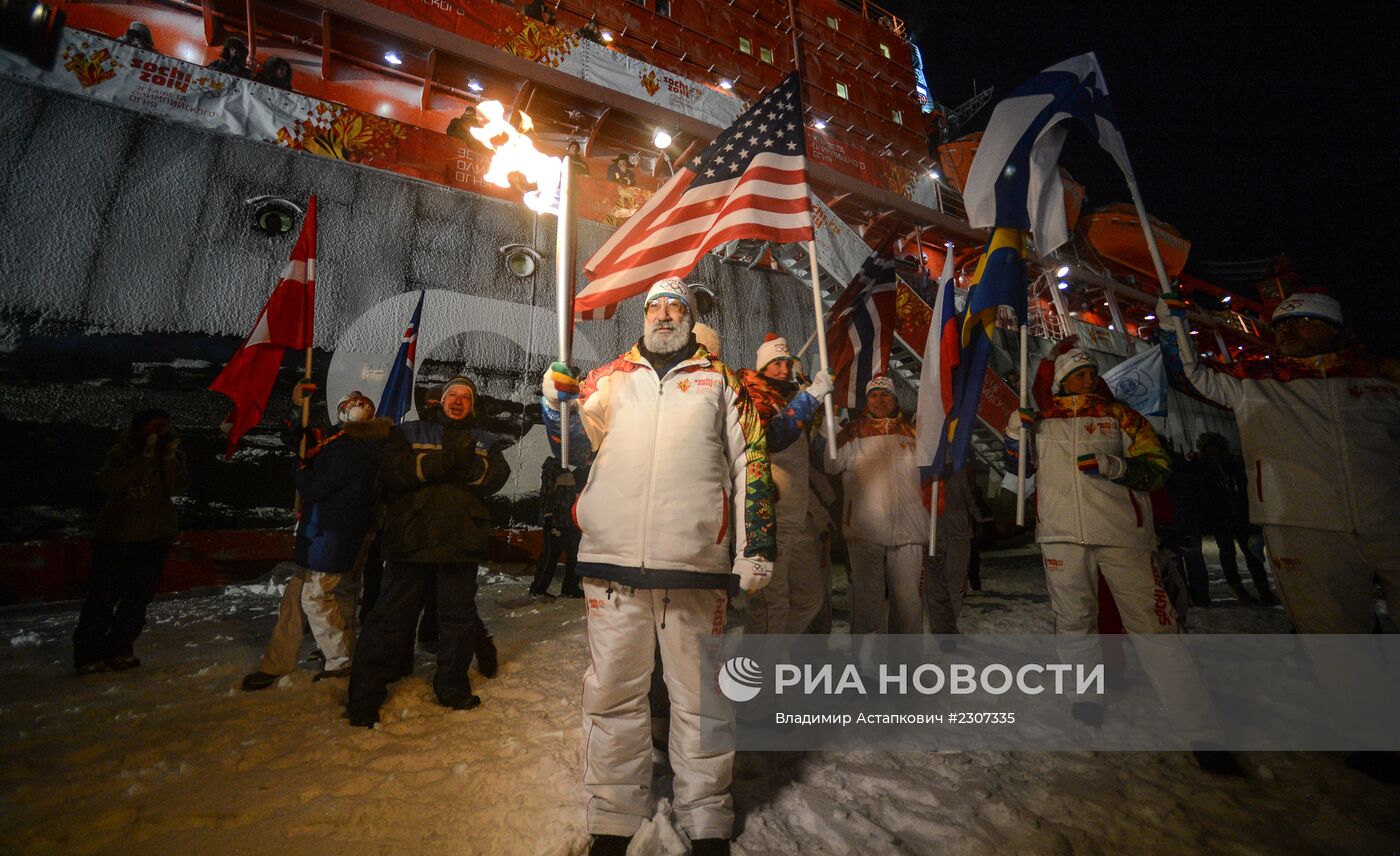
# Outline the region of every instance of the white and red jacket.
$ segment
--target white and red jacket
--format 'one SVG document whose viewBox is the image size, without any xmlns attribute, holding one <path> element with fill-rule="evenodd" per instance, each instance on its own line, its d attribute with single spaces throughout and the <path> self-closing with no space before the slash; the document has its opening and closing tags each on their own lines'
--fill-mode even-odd
<svg viewBox="0 0 1400 856">
<path fill-rule="evenodd" d="M 839 432 L 837 456 L 834 461 L 823 458 L 828 473 L 843 473 L 844 505 L 841 522 L 855 537 L 888 547 L 928 543 L 928 516 L 921 487 L 919 464 L 916 456 L 914 427 L 901 415 L 880 419 L 864 417 L 854 420 Z"/>
<path fill-rule="evenodd" d="M 1400 534 L 1400 370 L 1393 362 L 1368 359 L 1357 348 L 1308 358 L 1289 358 L 1276 355 L 1262 366 L 1237 367 L 1238 375 L 1206 367 L 1188 347 L 1182 354 L 1186 376 L 1201 394 L 1233 410 L 1238 423 L 1249 485 L 1250 520 L 1256 524 L 1304 527 L 1359 534 Z"/>
<path fill-rule="evenodd" d="M 728 540 L 732 528 L 738 555 L 775 558 L 773 492 L 762 421 L 731 370 L 701 348 L 660 377 L 636 347 L 587 375 L 571 423 L 571 443 L 582 443 L 596 451 L 588 481 L 574 507 L 575 518 L 582 533 L 579 562 L 651 571 L 674 571 L 729 575 L 731 568 Z M 558 435 L 558 416 L 545 407 L 547 425 L 555 439 Z"/>
<path fill-rule="evenodd" d="M 1050 405 L 1040 412 L 1032 430 L 1032 450 L 1036 464 L 1036 542 L 1155 549 L 1157 542 L 1148 492 L 1164 484 L 1170 474 L 1170 460 L 1155 432 L 1143 416 L 1124 404 L 1095 394 L 1053 397 Z M 1079 458 L 1089 454 L 1113 456 L 1126 461 L 1127 473 L 1116 481 L 1082 471 Z"/>
</svg>

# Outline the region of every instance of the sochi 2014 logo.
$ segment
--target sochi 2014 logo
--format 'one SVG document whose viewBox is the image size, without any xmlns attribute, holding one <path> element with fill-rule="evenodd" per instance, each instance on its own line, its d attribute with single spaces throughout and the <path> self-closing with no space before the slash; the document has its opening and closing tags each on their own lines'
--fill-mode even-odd
<svg viewBox="0 0 1400 856">
<path fill-rule="evenodd" d="M 719 689 L 727 698 L 734 702 L 746 702 L 756 697 L 761 690 L 763 681 L 762 670 L 757 662 L 747 657 L 735 657 L 728 660 L 721 669 L 718 678 Z"/>
</svg>

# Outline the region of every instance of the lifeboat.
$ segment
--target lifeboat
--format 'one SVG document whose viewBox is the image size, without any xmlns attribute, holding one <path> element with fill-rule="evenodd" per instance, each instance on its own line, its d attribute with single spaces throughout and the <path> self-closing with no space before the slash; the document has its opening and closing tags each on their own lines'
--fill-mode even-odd
<svg viewBox="0 0 1400 856">
<path fill-rule="evenodd" d="M 974 157 L 982 137 L 982 132 L 976 132 L 937 147 L 938 155 L 943 174 L 950 185 L 961 194 L 964 190 Z"/>
<path fill-rule="evenodd" d="M 1100 208 L 1082 218 L 1079 229 L 1097 254 L 1108 263 L 1144 277 L 1147 282 L 1156 285 L 1156 274 L 1139 219 L 1133 206 L 1128 204 L 1115 204 Z M 1175 278 L 1180 274 L 1187 260 L 1191 245 L 1174 227 L 1149 215 L 1152 231 L 1168 276 Z"/>
</svg>

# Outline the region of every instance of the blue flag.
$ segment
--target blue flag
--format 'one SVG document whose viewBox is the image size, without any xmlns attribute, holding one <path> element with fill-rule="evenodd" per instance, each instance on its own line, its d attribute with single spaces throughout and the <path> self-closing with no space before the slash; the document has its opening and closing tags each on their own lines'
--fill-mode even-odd
<svg viewBox="0 0 1400 856">
<path fill-rule="evenodd" d="M 389 419 L 395 424 L 399 424 L 407 412 L 412 408 L 417 338 L 424 301 L 425 292 L 420 290 L 418 301 L 395 357 L 381 397 L 377 415 Z"/>
<path fill-rule="evenodd" d="M 992 347 L 992 338 L 999 307 L 1005 305 L 1012 307 L 1020 324 L 1025 324 L 1027 315 L 1026 250 L 1026 230 L 999 226 L 993 233 L 973 275 L 967 304 L 960 319 L 960 348 L 958 362 L 953 374 L 953 404 L 947 418 L 946 430 L 933 463 L 933 472 L 940 473 L 949 465 L 955 472 L 964 468 L 977 420 L 977 413 Z"/>
</svg>

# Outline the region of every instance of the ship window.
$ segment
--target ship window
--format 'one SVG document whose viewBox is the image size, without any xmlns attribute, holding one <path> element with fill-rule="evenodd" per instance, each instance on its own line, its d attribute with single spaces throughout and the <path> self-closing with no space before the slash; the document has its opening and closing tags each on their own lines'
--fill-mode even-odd
<svg viewBox="0 0 1400 856">
<path fill-rule="evenodd" d="M 656 0 L 655 5 L 656 14 L 665 17 L 670 17 L 671 13 L 671 5 L 670 0 Z"/>
<path fill-rule="evenodd" d="M 887 44 L 881 43 L 879 46 L 879 50 L 883 57 L 887 58 L 891 58 L 891 51 Z"/>
<path fill-rule="evenodd" d="M 837 18 L 833 16 L 827 16 L 826 21 L 827 25 L 834 30 L 839 30 L 839 22 Z"/>
<path fill-rule="evenodd" d="M 838 82 L 835 84 L 836 90 L 836 95 L 844 99 L 849 99 L 849 91 L 846 83 Z"/>
<path fill-rule="evenodd" d="M 760 60 L 766 63 L 772 64 L 774 60 L 774 56 L 772 50 L 767 47 L 760 46 L 759 51 Z"/>
<path fill-rule="evenodd" d="M 752 55 L 752 45 L 750 40 L 747 37 L 739 36 L 739 49 L 746 54 Z"/>
<path fill-rule="evenodd" d="M 892 109 L 892 117 L 893 121 L 897 124 L 902 124 L 902 111 L 898 109 Z"/>
</svg>

